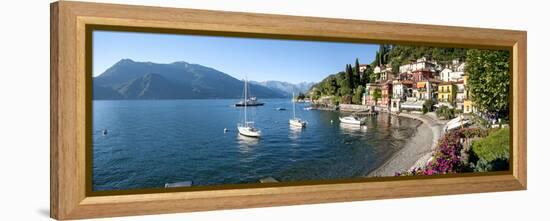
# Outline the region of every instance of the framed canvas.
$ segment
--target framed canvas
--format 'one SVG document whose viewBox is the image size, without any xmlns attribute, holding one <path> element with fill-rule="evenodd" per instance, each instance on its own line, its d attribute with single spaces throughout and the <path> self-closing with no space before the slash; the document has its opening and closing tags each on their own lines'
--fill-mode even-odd
<svg viewBox="0 0 550 221">
<path fill-rule="evenodd" d="M 72 219 L 332 202 L 519 190 L 527 189 L 526 89 L 527 33 L 521 31 L 244 13 L 60 1 L 51 4 L 51 156 L 51 218 Z"/>
</svg>

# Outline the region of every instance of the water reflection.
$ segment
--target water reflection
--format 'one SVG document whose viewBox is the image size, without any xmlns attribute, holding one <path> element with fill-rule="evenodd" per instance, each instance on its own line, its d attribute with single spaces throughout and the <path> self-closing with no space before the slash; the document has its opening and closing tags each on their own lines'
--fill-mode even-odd
<svg viewBox="0 0 550 221">
<path fill-rule="evenodd" d="M 238 134 L 237 137 L 237 141 L 239 145 L 239 152 L 243 153 L 247 153 L 253 150 L 252 148 L 255 146 L 257 146 L 259 143 L 260 138 L 255 138 L 244 136 L 240 134 Z"/>
<path fill-rule="evenodd" d="M 294 141 L 298 139 L 300 135 L 305 128 L 303 127 L 296 126 L 292 125 L 289 125 L 289 138 Z"/>
</svg>

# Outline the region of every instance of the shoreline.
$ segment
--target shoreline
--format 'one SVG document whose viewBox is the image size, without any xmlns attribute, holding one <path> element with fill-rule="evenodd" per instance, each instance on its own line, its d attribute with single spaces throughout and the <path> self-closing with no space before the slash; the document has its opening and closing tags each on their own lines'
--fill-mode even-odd
<svg viewBox="0 0 550 221">
<path fill-rule="evenodd" d="M 395 153 L 377 168 L 367 174 L 366 177 L 379 177 L 394 176 L 396 172 L 408 171 L 413 168 L 425 165 L 430 159 L 433 152 L 437 146 L 437 142 L 443 134 L 443 128 L 444 124 L 438 120 L 434 113 L 428 113 L 424 115 L 420 114 L 401 113 L 399 114 L 391 114 L 397 116 L 404 117 L 421 121 L 421 123 L 417 128 L 416 133 L 410 138 L 411 140 L 400 150 Z"/>
</svg>

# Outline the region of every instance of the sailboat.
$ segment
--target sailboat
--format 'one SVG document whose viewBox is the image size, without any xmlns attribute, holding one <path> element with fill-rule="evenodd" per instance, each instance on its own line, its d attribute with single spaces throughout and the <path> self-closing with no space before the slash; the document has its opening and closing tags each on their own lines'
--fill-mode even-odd
<svg viewBox="0 0 550 221">
<path fill-rule="evenodd" d="M 293 101 L 292 99 L 293 107 L 293 119 L 292 117 L 289 121 L 289 124 L 292 126 L 299 127 L 301 128 L 306 126 L 307 122 L 301 119 L 296 117 L 296 110 L 295 112 L 296 107 L 294 99 L 294 92 L 293 94 Z"/>
<path fill-rule="evenodd" d="M 254 137 L 259 138 L 261 135 L 261 131 L 257 128 L 254 126 L 254 122 L 250 121 L 247 121 L 247 104 L 248 102 L 244 102 L 244 117 L 243 122 L 238 124 L 237 126 L 239 133 L 240 134 L 244 136 L 250 137 Z M 248 84 L 247 79 L 245 76 L 244 87 L 244 100 L 246 101 L 247 100 L 248 92 Z"/>
</svg>

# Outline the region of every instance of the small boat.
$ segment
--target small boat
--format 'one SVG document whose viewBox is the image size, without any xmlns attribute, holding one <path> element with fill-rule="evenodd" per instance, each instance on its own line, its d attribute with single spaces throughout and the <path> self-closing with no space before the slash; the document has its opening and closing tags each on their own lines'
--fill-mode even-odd
<svg viewBox="0 0 550 221">
<path fill-rule="evenodd" d="M 244 102 L 244 118 L 243 122 L 238 124 L 237 126 L 239 133 L 240 134 L 244 136 L 257 138 L 261 136 L 261 131 L 257 128 L 254 126 L 254 122 L 250 121 L 247 121 L 247 108 L 248 104 Z M 244 100 L 247 100 L 248 89 L 247 80 L 245 77 L 244 86 Z"/>
<path fill-rule="evenodd" d="M 281 111 L 287 110 L 285 109 L 287 108 L 279 107 L 277 108 L 276 109 L 276 110 Z"/>
<path fill-rule="evenodd" d="M 265 104 L 263 103 L 258 101 L 256 97 L 251 97 L 251 98 L 243 100 L 242 100 L 238 103 L 234 105 L 237 107 L 254 106 L 262 106 Z"/>
<path fill-rule="evenodd" d="M 108 130 L 107 129 L 103 129 L 102 132 L 103 135 L 107 135 L 108 134 Z"/>
<path fill-rule="evenodd" d="M 272 177 L 265 177 L 267 178 L 263 178 L 259 180 L 261 184 L 262 183 L 278 183 L 279 181 Z"/>
<path fill-rule="evenodd" d="M 312 107 L 305 107 L 304 110 L 312 110 Z"/>
<path fill-rule="evenodd" d="M 306 121 L 296 117 L 295 105 L 295 101 L 293 99 L 293 118 L 289 119 L 289 124 L 292 126 L 297 127 L 301 127 L 299 128 L 305 127 L 307 123 Z M 294 98 L 294 93 L 293 96 Z"/>
<path fill-rule="evenodd" d="M 363 125 L 365 123 L 364 121 L 353 116 L 347 116 L 345 117 L 339 117 L 341 123 L 347 124 L 358 125 Z"/>
<path fill-rule="evenodd" d="M 165 183 L 165 188 L 169 188 L 184 187 L 188 187 L 192 186 L 192 181 L 182 181 L 184 182 L 169 183 Z"/>
</svg>

